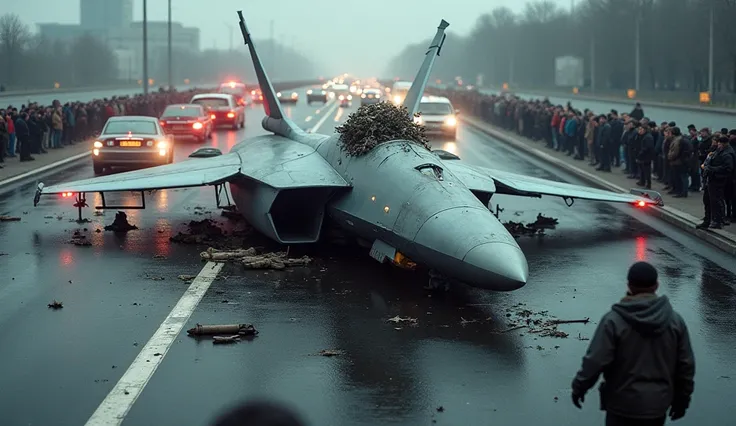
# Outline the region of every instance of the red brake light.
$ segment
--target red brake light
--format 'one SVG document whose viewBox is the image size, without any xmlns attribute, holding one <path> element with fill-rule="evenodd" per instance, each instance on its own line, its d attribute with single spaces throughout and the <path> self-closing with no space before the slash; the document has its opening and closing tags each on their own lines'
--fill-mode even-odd
<svg viewBox="0 0 736 426">
<path fill-rule="evenodd" d="M 215 114 L 211 114 L 210 117 L 211 119 L 215 119 L 216 118 Z"/>
<path fill-rule="evenodd" d="M 62 195 L 62 197 L 66 198 L 74 196 L 72 192 L 64 192 L 60 194 Z"/>
<path fill-rule="evenodd" d="M 227 115 L 228 118 L 234 118 L 235 115 L 234 112 L 229 112 Z"/>
<path fill-rule="evenodd" d="M 645 207 L 646 205 L 645 201 L 639 200 L 641 201 L 637 201 L 636 204 L 639 207 Z"/>
<path fill-rule="evenodd" d="M 160 121 L 160 125 L 163 126 L 167 125 L 166 124 L 166 122 L 164 121 Z"/>
</svg>

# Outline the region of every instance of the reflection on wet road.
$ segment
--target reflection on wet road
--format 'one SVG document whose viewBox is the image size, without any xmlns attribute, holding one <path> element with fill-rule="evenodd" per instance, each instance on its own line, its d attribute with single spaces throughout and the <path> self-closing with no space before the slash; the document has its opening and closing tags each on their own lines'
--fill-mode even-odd
<svg viewBox="0 0 736 426">
<path fill-rule="evenodd" d="M 218 412 L 239 399 L 255 396 L 273 397 L 292 403 L 314 424 L 427 424 L 580 425 L 603 424 L 594 389 L 580 412 L 569 403 L 569 386 L 596 324 L 560 326 L 569 338 L 536 337 L 521 330 L 496 335 L 516 315 L 506 309 L 521 302 L 531 311 L 545 311 L 564 320 L 590 317 L 595 323 L 610 305 L 623 296 L 627 266 L 635 260 L 648 260 L 660 270 L 662 289 L 688 322 L 698 364 L 694 401 L 682 425 L 728 424 L 736 413 L 730 401 L 736 375 L 732 359 L 736 338 L 734 266 L 729 258 L 630 207 L 580 201 L 568 208 L 560 198 L 527 199 L 495 196 L 491 204 L 501 203 L 501 220 L 533 221 L 540 212 L 559 219 L 560 225 L 542 238 L 519 240 L 529 262 L 529 284 L 514 293 L 490 293 L 460 287 L 447 294 L 429 294 L 420 289 L 426 282 L 418 275 L 377 264 L 358 248 L 334 246 L 298 249 L 317 258 L 314 266 L 282 271 L 246 271 L 228 264 L 195 310 L 188 325 L 251 322 L 261 331 L 257 339 L 220 347 L 182 335 L 175 340 L 165 358 L 122 424 L 127 425 L 205 425 Z M 66 243 L 77 226 L 73 207 L 45 203 L 34 209 L 31 205 L 33 182 L 0 199 L 0 212 L 23 217 L 20 223 L 0 223 L 0 271 L 0 338 L 7 344 L 0 345 L 0 389 L 14 389 L 0 401 L 0 411 L 8 424 L 80 425 L 90 417 L 189 286 L 176 278 L 180 274 L 196 275 L 202 267 L 198 254 L 204 247 L 174 245 L 167 240 L 188 221 L 210 216 L 194 208 L 203 205 L 218 221 L 211 188 L 159 191 L 148 200 L 148 210 L 129 211 L 130 221 L 142 229 L 119 236 L 94 230 L 110 222 L 114 212 L 92 217 L 87 227 L 93 247 L 77 247 Z M 434 147 L 450 151 L 473 164 L 558 180 L 573 180 L 463 126 L 456 142 L 434 141 Z M 303 127 L 315 124 L 325 112 L 341 118 L 325 121 L 322 132 L 344 120 L 354 109 L 308 108 L 301 102 L 287 111 Z M 210 143 L 224 151 L 245 137 L 263 133 L 259 125 L 262 113 L 253 110 L 243 132 L 219 131 Z M 49 183 L 91 176 L 91 164 L 43 179 Z M 312 355 L 324 349 L 341 349 L 345 355 L 329 358 Z M 396 316 L 417 318 L 416 326 L 386 321 Z M 63 310 L 49 311 L 45 305 L 55 298 L 64 302 Z M 33 401 L 43 401 L 43 411 L 22 408 Z M 181 149 L 177 162 L 194 148 Z"/>
</svg>

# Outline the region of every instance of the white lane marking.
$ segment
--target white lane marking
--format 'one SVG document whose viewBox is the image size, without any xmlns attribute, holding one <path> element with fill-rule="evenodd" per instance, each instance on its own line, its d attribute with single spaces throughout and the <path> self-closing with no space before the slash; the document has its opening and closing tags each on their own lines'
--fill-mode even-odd
<svg viewBox="0 0 736 426">
<path fill-rule="evenodd" d="M 320 119 L 309 131 L 310 133 L 314 133 L 318 131 L 319 129 L 326 121 L 331 115 L 334 111 L 339 105 L 339 103 L 335 102 L 328 108 L 328 110 Z"/>
<path fill-rule="evenodd" d="M 184 326 L 225 263 L 208 262 L 197 276 L 173 309 L 141 351 L 127 370 L 87 422 L 85 426 L 120 425 L 161 363 L 171 345 L 179 335 Z"/>
<path fill-rule="evenodd" d="M 339 122 L 341 117 L 342 117 L 344 109 L 343 108 L 339 108 L 334 118 L 335 123 L 336 122 Z"/>
<path fill-rule="evenodd" d="M 313 117 L 310 115 L 311 116 L 307 116 L 305 120 L 305 122 L 307 122 L 311 121 Z"/>
</svg>

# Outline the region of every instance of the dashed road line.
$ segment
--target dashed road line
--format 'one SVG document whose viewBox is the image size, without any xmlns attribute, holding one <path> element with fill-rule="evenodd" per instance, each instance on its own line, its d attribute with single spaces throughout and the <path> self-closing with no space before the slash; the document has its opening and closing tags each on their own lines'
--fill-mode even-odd
<svg viewBox="0 0 736 426">
<path fill-rule="evenodd" d="M 183 328 L 218 274 L 223 267 L 225 263 L 208 262 L 193 281 L 182 297 L 138 355 L 130 366 L 90 418 L 85 425 L 90 426 L 101 426 L 120 425 L 123 421 L 161 363 L 174 340 L 178 338 Z"/>
<path fill-rule="evenodd" d="M 339 103 L 338 102 L 334 102 L 316 124 L 310 129 L 309 130 L 310 133 L 314 133 L 318 131 L 319 129 L 326 121 L 332 114 L 339 105 Z"/>
</svg>

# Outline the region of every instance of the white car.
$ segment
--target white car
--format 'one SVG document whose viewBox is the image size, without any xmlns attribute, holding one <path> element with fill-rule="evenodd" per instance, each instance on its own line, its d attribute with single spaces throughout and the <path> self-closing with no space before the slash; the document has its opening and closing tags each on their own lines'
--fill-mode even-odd
<svg viewBox="0 0 736 426">
<path fill-rule="evenodd" d="M 419 109 L 420 116 L 414 119 L 416 123 L 422 125 L 425 129 L 425 134 L 438 134 L 451 139 L 455 141 L 456 137 L 457 121 L 456 115 L 460 112 L 454 108 L 448 98 L 435 96 L 423 96 L 420 102 Z"/>
<path fill-rule="evenodd" d="M 382 97 L 382 93 L 380 89 L 369 88 L 363 90 L 362 94 L 360 95 L 361 99 L 361 105 L 372 104 L 378 103 L 383 100 Z"/>
<path fill-rule="evenodd" d="M 218 126 L 225 125 L 230 126 L 234 129 L 245 127 L 245 106 L 239 104 L 234 96 L 230 94 L 217 93 L 197 94 L 191 98 L 190 104 L 196 104 L 201 105 L 206 109 L 209 114 L 214 126 Z"/>
<path fill-rule="evenodd" d="M 106 168 L 119 167 L 131 168 L 156 166 L 173 163 L 173 144 L 161 127 L 157 118 L 144 116 L 115 116 L 109 118 L 97 139 L 93 144 L 93 168 L 95 174 L 101 174 Z"/>
</svg>

